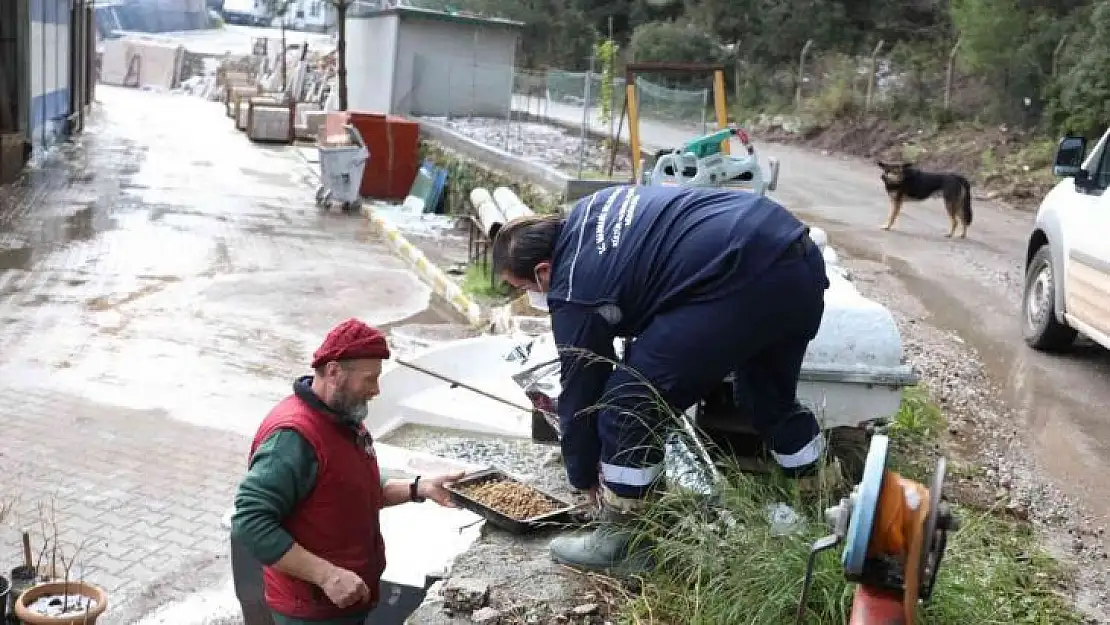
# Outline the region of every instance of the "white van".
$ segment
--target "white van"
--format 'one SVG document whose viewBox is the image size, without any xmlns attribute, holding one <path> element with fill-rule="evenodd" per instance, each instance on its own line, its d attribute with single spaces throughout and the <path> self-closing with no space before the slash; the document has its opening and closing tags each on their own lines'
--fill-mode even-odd
<svg viewBox="0 0 1110 625">
<path fill-rule="evenodd" d="M 265 3 L 260 0 L 224 0 L 222 15 L 225 22 L 231 24 L 254 26 L 266 24 L 266 10 Z"/>
<path fill-rule="evenodd" d="M 1023 297 L 1023 333 L 1026 343 L 1039 351 L 1061 350 L 1070 347 L 1079 332 L 1110 350 L 1110 190 L 1110 131 L 1108 129 L 1088 155 L 1086 139 L 1069 135 L 1059 142 L 1054 169 L 1055 175 L 1065 177 L 1046 196 L 1039 207 L 1025 256 L 1026 273 Z"/>
</svg>

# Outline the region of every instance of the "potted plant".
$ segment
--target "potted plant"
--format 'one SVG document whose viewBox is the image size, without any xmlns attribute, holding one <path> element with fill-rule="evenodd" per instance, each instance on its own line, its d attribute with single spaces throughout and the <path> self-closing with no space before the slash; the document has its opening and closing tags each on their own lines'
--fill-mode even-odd
<svg viewBox="0 0 1110 625">
<path fill-rule="evenodd" d="M 0 571 L 0 617 L 6 617 L 12 585 L 12 581 L 6 577 Z M 9 501 L 0 501 L 0 524 L 4 523 L 14 504 Z"/>
<path fill-rule="evenodd" d="M 68 553 L 60 539 L 52 502 L 48 510 L 40 505 L 40 520 L 43 530 L 43 544 L 32 570 L 37 574 L 37 583 L 25 589 L 14 602 L 14 616 L 25 625 L 93 625 L 108 607 L 107 593 L 100 587 L 80 579 L 72 580 L 71 574 L 85 543 L 78 544 Z M 29 542 L 25 539 L 25 559 L 30 557 Z"/>
</svg>

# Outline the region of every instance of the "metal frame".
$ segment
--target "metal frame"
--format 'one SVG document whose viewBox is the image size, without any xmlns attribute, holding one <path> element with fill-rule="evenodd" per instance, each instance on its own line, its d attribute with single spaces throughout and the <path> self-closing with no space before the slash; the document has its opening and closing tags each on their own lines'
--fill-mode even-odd
<svg viewBox="0 0 1110 625">
<path fill-rule="evenodd" d="M 711 63 L 660 62 L 627 63 L 625 70 L 626 88 L 625 104 L 621 119 L 622 123 L 626 112 L 629 120 L 629 142 L 632 164 L 633 184 L 641 178 L 640 159 L 639 113 L 635 85 L 636 75 L 642 73 L 712 73 L 714 78 L 714 106 L 719 130 L 728 126 L 728 116 L 724 75 L 725 65 Z M 724 140 L 721 147 L 722 153 L 726 155 L 730 154 L 729 140 Z M 617 134 L 619 138 L 621 130 L 619 127 Z"/>
</svg>

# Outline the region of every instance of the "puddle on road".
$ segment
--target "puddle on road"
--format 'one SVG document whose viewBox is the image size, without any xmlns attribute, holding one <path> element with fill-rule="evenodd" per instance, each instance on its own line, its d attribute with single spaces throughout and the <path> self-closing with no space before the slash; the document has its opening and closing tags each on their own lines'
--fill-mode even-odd
<svg viewBox="0 0 1110 625">
<path fill-rule="evenodd" d="M 1110 422 L 1106 421 L 1104 407 L 1110 404 L 1110 394 L 1103 381 L 1110 368 L 1110 356 L 1104 350 L 1079 346 L 1068 355 L 1041 354 L 1028 348 L 1021 339 L 1019 311 L 1004 320 L 990 319 L 990 312 L 959 300 L 930 280 L 922 277 L 901 259 L 890 257 L 884 259 L 909 289 L 928 309 L 937 327 L 952 330 L 976 349 L 991 379 L 1001 388 L 1003 398 L 1024 420 L 1014 426 L 1035 451 L 1037 462 L 1066 493 L 1083 501 L 1093 513 L 1104 519 L 1110 519 L 1110 500 L 1106 496 L 1107 482 L 1102 478 L 1110 468 Z M 1000 332 L 997 323 L 1002 323 L 1006 330 Z"/>
<path fill-rule="evenodd" d="M 86 137 L 88 154 L 72 149 L 71 163 L 34 172 L 20 193 L 41 195 L 0 208 L 0 236 L 19 243 L 0 246 L 0 374 L 13 388 L 70 393 L 107 406 L 152 410 L 150 419 L 172 419 L 250 435 L 274 402 L 289 394 L 291 378 L 307 372 L 310 355 L 330 327 L 352 315 L 389 328 L 399 354 L 443 339 L 470 334 L 466 327 L 440 322 L 456 319 L 443 302 L 382 244 L 368 244 L 366 220 L 320 214 L 313 209 L 313 187 L 298 187 L 299 166 L 278 150 L 257 150 L 232 129 L 216 105 L 106 88 L 104 110 L 113 127 L 101 133 L 92 127 Z M 212 623 L 238 608 L 225 588 L 166 607 L 141 623 Z M 196 106 L 213 114 L 196 116 L 196 125 L 221 124 L 227 134 L 195 132 L 152 122 L 149 117 L 194 115 Z M 440 559 L 451 554 L 455 547 L 445 540 L 412 546 Z M 410 534 L 415 520 L 391 514 L 391 531 Z M 216 173 L 207 158 L 215 152 L 232 164 Z M 120 141 L 120 134 L 144 137 L 142 145 Z M 97 166 L 81 174 L 77 158 Z M 395 567 L 418 561 L 399 554 Z M 432 523 L 444 520 L 412 507 Z M 206 167 L 201 180 L 190 167 Z M 64 189 L 44 190 L 60 180 Z M 131 117 L 140 102 L 144 112 Z"/>
<path fill-rule="evenodd" d="M 982 273 L 992 285 L 978 284 L 969 277 L 946 275 L 953 265 L 938 258 L 928 266 L 920 266 L 883 252 L 883 239 L 870 244 L 854 241 L 852 224 L 821 218 L 838 245 L 850 257 L 884 265 L 904 284 L 911 295 L 925 308 L 933 326 L 953 332 L 976 350 L 989 378 L 1000 390 L 1001 398 L 1021 419 L 1013 425 L 1033 450 L 1037 464 L 1061 490 L 1084 502 L 1092 513 L 1110 522 L 1110 497 L 1103 477 L 1110 468 L 1110 422 L 1105 417 L 1105 406 L 1110 405 L 1110 352 L 1080 343 L 1067 354 L 1042 354 L 1027 347 L 1021 337 L 1019 301 L 1020 277 Z M 976 263 L 974 257 L 960 256 L 958 262 Z M 985 268 L 974 265 L 969 276 Z"/>
</svg>

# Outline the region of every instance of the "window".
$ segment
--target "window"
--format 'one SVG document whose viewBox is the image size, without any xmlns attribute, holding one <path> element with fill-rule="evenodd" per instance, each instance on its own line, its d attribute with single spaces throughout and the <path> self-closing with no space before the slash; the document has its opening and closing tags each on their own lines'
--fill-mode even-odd
<svg viewBox="0 0 1110 625">
<path fill-rule="evenodd" d="M 314 0 L 310 5 L 310 17 L 319 17 L 321 12 L 321 6 L 322 2 L 319 0 Z"/>
<path fill-rule="evenodd" d="M 1096 188 L 1103 190 L 1110 188 L 1110 139 L 1102 145 L 1102 152 L 1098 165 L 1092 175 L 1093 181 Z"/>
</svg>

